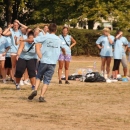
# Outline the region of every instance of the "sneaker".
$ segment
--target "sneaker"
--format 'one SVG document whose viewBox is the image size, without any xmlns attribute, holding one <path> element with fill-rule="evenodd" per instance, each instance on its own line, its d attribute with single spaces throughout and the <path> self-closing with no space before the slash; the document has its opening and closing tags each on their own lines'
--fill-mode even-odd
<svg viewBox="0 0 130 130">
<path fill-rule="evenodd" d="M 35 86 L 30 87 L 32 88 L 33 91 L 35 88 Z"/>
<path fill-rule="evenodd" d="M 23 80 L 20 80 L 20 86 L 23 86 L 24 84 Z"/>
<path fill-rule="evenodd" d="M 65 81 L 65 84 L 71 84 L 67 81 Z"/>
<path fill-rule="evenodd" d="M 16 90 L 20 90 L 20 86 L 18 85 L 16 85 Z"/>
<path fill-rule="evenodd" d="M 28 98 L 30 100 L 32 100 L 36 95 L 37 97 L 37 91 L 35 89 Z"/>
<path fill-rule="evenodd" d="M 3 79 L 3 83 L 6 84 L 7 83 L 5 79 Z"/>
<path fill-rule="evenodd" d="M 63 81 L 59 80 L 59 84 L 62 84 L 62 82 Z"/>
<path fill-rule="evenodd" d="M 39 98 L 39 102 L 45 102 L 47 101 L 43 99 L 45 98 L 40 96 Z"/>
<path fill-rule="evenodd" d="M 29 81 L 28 80 L 24 80 L 26 81 L 23 81 L 25 85 L 31 85 Z"/>
</svg>

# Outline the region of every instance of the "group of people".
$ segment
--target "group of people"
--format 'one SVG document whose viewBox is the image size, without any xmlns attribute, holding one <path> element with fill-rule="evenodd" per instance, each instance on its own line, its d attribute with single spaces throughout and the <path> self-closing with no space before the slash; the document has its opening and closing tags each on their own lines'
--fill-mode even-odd
<svg viewBox="0 0 130 130">
<path fill-rule="evenodd" d="M 40 103 L 41 102 L 45 102 L 44 97 L 44 95 L 49 85 L 54 72 L 57 61 L 59 62 L 58 74 L 59 78 L 59 84 L 62 84 L 61 76 L 63 67 L 65 68 L 65 78 L 66 76 L 65 84 L 69 84 L 68 78 L 69 72 L 69 64 L 71 60 L 71 49 L 76 43 L 75 39 L 72 36 L 68 35 L 68 27 L 63 27 L 62 32 L 62 34 L 58 36 L 56 34 L 57 29 L 57 25 L 53 23 L 44 26 L 43 29 L 38 28 L 38 27 L 33 30 L 30 28 L 21 23 L 17 20 L 15 20 L 15 21 L 3 30 L 0 27 L 0 62 L 1 70 L 0 72 L 2 76 L 3 82 L 4 83 L 6 83 L 6 75 L 9 75 L 16 87 L 16 90 L 20 90 L 23 83 L 28 83 L 28 78 L 30 82 L 31 83 L 33 92 L 29 95 L 28 99 L 31 100 L 37 95 L 37 90 L 39 86 L 41 81 L 43 80 L 43 86 L 41 90 L 41 94 L 39 98 Z"/>
<path fill-rule="evenodd" d="M 126 53 L 128 49 L 130 50 L 129 47 L 130 49 L 130 42 L 129 44 L 128 40 L 130 40 L 130 36 L 127 41 L 127 39 L 127 38 L 123 36 L 123 31 L 119 30 L 117 31 L 115 36 L 111 35 L 110 33 L 110 29 L 108 28 L 104 28 L 103 31 L 103 35 L 98 38 L 96 42 L 97 47 L 101 50 L 100 54 L 101 58 L 101 71 L 103 76 L 107 75 L 106 76 L 105 78 L 110 79 L 110 78 L 113 79 L 117 79 L 118 77 L 119 72 L 120 74 L 119 70 L 120 64 L 121 62 L 123 67 L 124 77 L 128 76 L 127 75 L 127 58 Z M 112 78 L 110 75 L 110 70 L 111 60 L 113 56 L 114 62 L 112 70 Z M 129 56 L 130 58 L 130 55 Z"/>
<path fill-rule="evenodd" d="M 16 91 L 21 89 L 21 85 L 25 84 L 29 84 L 28 79 L 30 82 L 30 84 L 33 91 L 29 96 L 28 99 L 31 100 L 37 95 L 37 91 L 41 81 L 43 80 L 43 85 L 39 99 L 40 102 L 45 102 L 44 97 L 45 92 L 46 92 L 51 80 L 54 73 L 55 67 L 58 60 L 59 64 L 58 73 L 59 80 L 59 84 L 62 84 L 62 72 L 63 66 L 65 69 L 65 84 L 69 84 L 68 78 L 69 72 L 69 64 L 71 60 L 71 49 L 76 43 L 75 39 L 72 36 L 68 35 L 69 30 L 68 27 L 63 27 L 61 35 L 57 36 L 56 33 L 57 29 L 57 25 L 53 23 L 44 26 L 43 29 L 38 28 L 32 29 L 19 22 L 20 21 L 16 20 L 3 30 L 0 27 L 0 74 L 2 75 L 3 83 L 6 83 L 6 75 L 9 75 L 11 79 L 14 83 L 16 87 Z M 107 79 L 111 78 L 110 77 L 110 68 L 112 56 L 114 58 L 114 62 L 112 72 L 112 78 L 116 80 L 119 73 L 120 62 L 123 66 L 124 76 L 127 76 L 127 62 L 126 51 L 130 46 L 128 40 L 123 36 L 123 32 L 121 30 L 117 31 L 116 36 L 111 36 L 109 28 L 103 28 L 103 35 L 98 38 L 96 42 L 98 48 L 101 49 L 100 56 L 101 54 L 101 71 L 103 76 L 107 75 Z"/>
</svg>

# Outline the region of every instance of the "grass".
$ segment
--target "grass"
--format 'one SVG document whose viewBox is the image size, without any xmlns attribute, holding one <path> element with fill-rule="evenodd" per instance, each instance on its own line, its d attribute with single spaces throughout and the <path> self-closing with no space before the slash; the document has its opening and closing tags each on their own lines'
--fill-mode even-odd
<svg viewBox="0 0 130 130">
<path fill-rule="evenodd" d="M 4 84 L 0 83 L 0 109 L 1 107 L 0 116 L 0 130 L 129 130 L 130 128 L 130 100 L 129 102 L 130 96 L 130 82 L 125 83 L 121 82 L 106 84 L 108 83 L 85 83 L 78 81 L 69 81 L 72 83 L 69 85 L 64 84 L 60 85 L 58 83 L 57 71 L 56 67 L 55 73 L 45 98 L 47 101 L 47 103 L 38 103 L 38 96 L 32 101 L 28 101 L 27 98 L 31 91 L 31 86 L 23 86 L 21 91 L 15 91 L 15 87 L 12 83 Z M 70 67 L 70 73 L 74 73 L 77 68 L 86 68 L 93 65 L 93 61 L 97 60 L 97 67 L 99 70 L 100 64 L 100 58 L 90 57 L 73 57 Z M 40 95 L 40 89 L 37 94 Z"/>
</svg>

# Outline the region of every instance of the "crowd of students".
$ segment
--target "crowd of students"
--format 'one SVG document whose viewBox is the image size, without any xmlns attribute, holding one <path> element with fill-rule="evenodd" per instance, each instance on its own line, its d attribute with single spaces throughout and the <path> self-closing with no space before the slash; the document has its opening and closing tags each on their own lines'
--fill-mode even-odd
<svg viewBox="0 0 130 130">
<path fill-rule="evenodd" d="M 0 64 L 1 70 L 0 68 L 0 73 L 2 77 L 3 83 L 6 83 L 6 76 L 9 75 L 11 79 L 14 83 L 16 87 L 16 90 L 20 90 L 22 85 L 26 84 L 31 86 L 32 90 L 34 90 L 28 98 L 31 101 L 37 94 L 37 90 L 39 86 L 41 81 L 43 80 L 43 85 L 39 99 L 40 102 L 45 102 L 44 95 L 50 83 L 57 61 L 59 62 L 58 74 L 59 80 L 59 84 L 63 84 L 61 78 L 63 67 L 65 68 L 65 84 L 69 84 L 68 78 L 69 72 L 69 64 L 71 60 L 71 49 L 76 43 L 75 39 L 72 36 L 68 35 L 68 27 L 63 27 L 61 35 L 57 36 L 56 33 L 57 29 L 57 25 L 53 23 L 49 25 L 44 25 L 43 29 L 37 28 L 33 29 L 29 28 L 17 20 L 16 20 L 3 30 L 0 27 Z M 127 76 L 127 62 L 126 51 L 130 45 L 127 39 L 123 35 L 123 31 L 117 31 L 116 36 L 111 36 L 109 28 L 103 28 L 103 35 L 98 38 L 96 42 L 98 48 L 101 49 L 100 56 L 101 54 L 101 71 L 103 76 L 107 75 L 106 79 L 110 79 L 110 68 L 112 56 L 114 58 L 114 62 L 112 72 L 112 79 L 117 79 L 117 75 L 119 74 L 119 67 L 121 62 L 123 66 L 124 76 Z M 130 60 L 130 55 L 129 58 Z"/>
<path fill-rule="evenodd" d="M 58 36 L 55 34 L 57 30 L 57 25 L 53 23 L 49 25 L 45 25 L 43 29 L 38 28 L 38 27 L 33 30 L 22 24 L 17 20 L 14 21 L 14 22 L 3 30 L 0 27 L 0 63 L 1 69 L 0 73 L 2 77 L 3 83 L 6 83 L 6 75 L 9 75 L 11 79 L 14 83 L 16 87 L 16 90 L 20 90 L 22 85 L 27 84 L 29 84 L 29 80 L 32 87 L 32 90 L 34 90 L 28 98 L 28 99 L 32 100 L 37 94 L 37 90 L 41 81 L 43 80 L 43 85 L 39 99 L 40 103 L 45 101 L 43 97 L 47 89 L 52 77 L 57 61 L 59 62 L 58 77 L 59 75 L 59 84 L 62 84 L 61 76 L 63 67 L 65 68 L 65 75 L 66 77 L 65 84 L 69 84 L 68 78 L 69 72 L 69 64 L 71 60 L 71 49 L 76 43 L 76 42 L 72 36 L 68 35 L 68 27 L 63 27 L 61 36 Z"/>
<path fill-rule="evenodd" d="M 101 71 L 103 76 L 109 80 L 111 79 L 109 78 L 113 79 L 117 79 L 118 78 L 120 63 L 122 63 L 124 75 L 124 77 L 127 77 L 127 58 L 126 53 L 128 49 L 130 50 L 129 47 L 130 49 L 130 43 L 127 41 L 130 40 L 130 36 L 128 40 L 127 39 L 127 38 L 123 36 L 123 31 L 119 30 L 117 32 L 115 36 L 112 36 L 110 33 L 110 29 L 108 28 L 104 28 L 103 31 L 103 35 L 98 38 L 96 42 L 97 47 L 101 50 L 100 54 L 101 58 Z M 110 70 L 111 60 L 113 56 L 114 61 L 113 68 L 114 69 Z M 110 71 L 112 71 L 112 76 L 110 76 Z M 129 57 L 130 57 L 130 53 L 129 52 Z M 130 59 L 129 58 L 129 63 L 130 61 Z"/>
</svg>

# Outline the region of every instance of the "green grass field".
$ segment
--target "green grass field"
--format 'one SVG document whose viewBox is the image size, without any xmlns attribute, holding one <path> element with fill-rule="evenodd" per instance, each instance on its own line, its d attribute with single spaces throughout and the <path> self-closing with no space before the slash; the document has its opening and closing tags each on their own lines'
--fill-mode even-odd
<svg viewBox="0 0 130 130">
<path fill-rule="evenodd" d="M 121 82 L 113 83 L 107 84 L 109 83 L 85 83 L 78 81 L 69 81 L 72 83 L 69 85 L 64 85 L 64 81 L 62 85 L 58 85 L 57 69 L 56 67 L 55 73 L 45 98 L 48 101 L 45 103 L 39 103 L 38 101 L 39 95 L 32 101 L 28 101 L 27 98 L 31 91 L 31 86 L 23 86 L 21 91 L 16 91 L 14 85 L 9 83 L 5 84 L 0 83 L 0 130 L 130 130 L 130 82 L 125 82 L 127 83 Z M 93 61 L 97 61 L 97 67 L 100 71 L 100 58 L 92 57 L 73 57 L 70 67 L 70 73 L 74 73 L 77 68 L 83 68 L 92 67 Z M 40 89 L 37 93 L 40 94 Z"/>
</svg>

